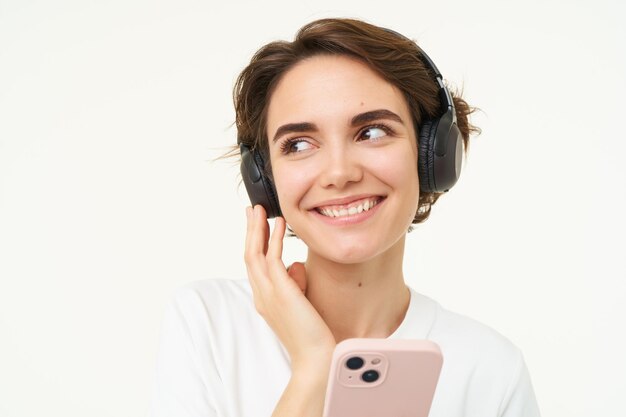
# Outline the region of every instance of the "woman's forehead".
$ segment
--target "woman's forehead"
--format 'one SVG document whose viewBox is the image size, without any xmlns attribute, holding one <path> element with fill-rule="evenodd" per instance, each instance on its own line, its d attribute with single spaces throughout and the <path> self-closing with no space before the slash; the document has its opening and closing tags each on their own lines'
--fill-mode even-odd
<svg viewBox="0 0 626 417">
<path fill-rule="evenodd" d="M 341 121 L 348 123 L 356 114 L 377 109 L 385 109 L 400 115 L 403 119 L 408 117 L 408 106 L 402 92 L 361 61 L 345 56 L 323 55 L 309 58 L 299 63 L 284 74 L 271 95 L 268 110 L 267 118 L 269 134 L 283 123 L 292 123 L 321 121 Z"/>
</svg>

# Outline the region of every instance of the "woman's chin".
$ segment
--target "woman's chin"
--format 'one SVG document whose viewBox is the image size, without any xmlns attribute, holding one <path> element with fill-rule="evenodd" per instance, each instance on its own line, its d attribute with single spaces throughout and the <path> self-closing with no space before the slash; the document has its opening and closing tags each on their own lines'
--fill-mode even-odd
<svg viewBox="0 0 626 417">
<path fill-rule="evenodd" d="M 324 247 L 318 244 L 306 244 L 309 248 L 309 258 L 321 258 L 334 263 L 341 264 L 359 264 L 371 261 L 393 249 L 391 248 L 383 248 L 378 245 L 365 244 L 361 241 L 353 242 L 341 242 L 335 241 L 332 247 Z"/>
</svg>

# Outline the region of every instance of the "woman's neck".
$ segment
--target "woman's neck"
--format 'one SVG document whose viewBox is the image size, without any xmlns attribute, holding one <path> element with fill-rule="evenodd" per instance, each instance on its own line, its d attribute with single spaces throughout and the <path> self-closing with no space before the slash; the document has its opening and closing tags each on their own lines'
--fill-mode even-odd
<svg viewBox="0 0 626 417">
<path fill-rule="evenodd" d="M 327 324 L 335 337 L 337 343 L 347 338 L 362 337 L 386 338 L 397 329 L 405 317 L 410 298 L 410 293 L 404 282 L 402 267 L 404 248 L 404 237 L 384 253 L 366 262 L 355 264 L 340 264 L 318 256 L 314 253 L 309 252 L 306 263 L 307 285 L 306 296 Z"/>
</svg>

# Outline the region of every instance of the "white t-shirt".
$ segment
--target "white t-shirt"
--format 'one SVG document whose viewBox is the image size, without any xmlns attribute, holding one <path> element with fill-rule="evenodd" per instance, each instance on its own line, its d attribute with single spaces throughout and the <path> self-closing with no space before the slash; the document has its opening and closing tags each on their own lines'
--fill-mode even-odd
<svg viewBox="0 0 626 417">
<path fill-rule="evenodd" d="M 167 305 L 163 318 L 150 417 L 270 417 L 289 381 L 291 373 L 288 353 L 267 323 L 256 311 L 248 279 L 232 280 L 220 279 L 195 281 L 178 288 Z M 526 365 L 519 349 L 503 336 L 486 326 L 464 316 L 445 310 L 436 302 L 410 288 L 411 296 L 409 307 L 402 323 L 390 337 L 400 339 L 428 339 L 440 345 L 444 361 L 429 417 L 536 417 L 540 415 Z"/>
</svg>

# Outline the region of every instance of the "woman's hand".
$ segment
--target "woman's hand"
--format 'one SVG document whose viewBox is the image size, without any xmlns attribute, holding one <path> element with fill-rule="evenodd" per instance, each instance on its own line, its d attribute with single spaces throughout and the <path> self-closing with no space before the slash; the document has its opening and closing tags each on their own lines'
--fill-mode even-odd
<svg viewBox="0 0 626 417">
<path fill-rule="evenodd" d="M 333 334 L 319 314 L 305 296 L 306 286 L 306 272 L 303 263 L 295 263 L 287 270 L 282 261 L 283 240 L 286 227 L 285 220 L 281 217 L 275 218 L 275 227 L 270 239 L 269 228 L 264 208 L 258 205 L 253 208 L 249 207 L 246 210 L 248 220 L 245 253 L 244 257 L 257 311 L 263 317 L 286 348 L 290 356 L 292 368 L 310 368 L 317 361 L 331 357 L 336 344 Z"/>
</svg>

